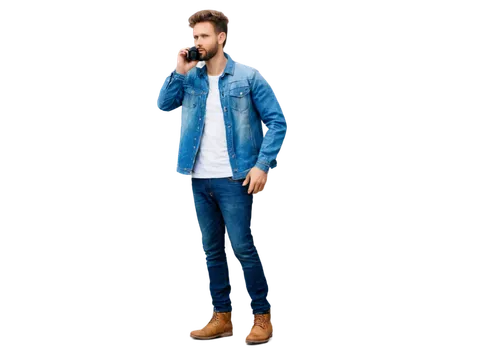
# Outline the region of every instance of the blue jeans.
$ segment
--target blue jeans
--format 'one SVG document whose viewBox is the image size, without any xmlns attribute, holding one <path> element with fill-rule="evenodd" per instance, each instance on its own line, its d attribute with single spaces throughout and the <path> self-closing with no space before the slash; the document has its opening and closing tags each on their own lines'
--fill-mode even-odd
<svg viewBox="0 0 500 358">
<path fill-rule="evenodd" d="M 225 251 L 225 230 L 226 226 L 233 251 L 242 266 L 247 290 L 252 300 L 251 305 L 254 314 L 263 313 L 271 308 L 267 298 L 268 288 L 262 265 L 253 241 L 250 227 L 253 198 L 253 194 L 248 194 L 249 184 L 242 186 L 244 179 L 235 180 L 230 177 L 220 178 L 209 178 L 205 179 L 192 177 L 192 188 L 197 216 L 202 235 L 202 242 L 205 253 L 210 282 L 210 289 L 214 310 L 220 312 L 227 312 L 232 311 L 231 302 L 229 297 L 231 288 Z"/>
</svg>

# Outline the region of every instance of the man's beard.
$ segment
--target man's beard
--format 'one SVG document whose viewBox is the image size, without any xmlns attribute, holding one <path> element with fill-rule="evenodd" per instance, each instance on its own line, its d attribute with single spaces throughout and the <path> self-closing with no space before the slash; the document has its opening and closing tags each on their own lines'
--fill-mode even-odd
<svg viewBox="0 0 500 358">
<path fill-rule="evenodd" d="M 211 48 L 212 49 L 206 50 L 205 54 L 201 56 L 200 61 L 207 61 L 214 57 L 218 52 L 218 46 L 216 45 Z"/>
</svg>

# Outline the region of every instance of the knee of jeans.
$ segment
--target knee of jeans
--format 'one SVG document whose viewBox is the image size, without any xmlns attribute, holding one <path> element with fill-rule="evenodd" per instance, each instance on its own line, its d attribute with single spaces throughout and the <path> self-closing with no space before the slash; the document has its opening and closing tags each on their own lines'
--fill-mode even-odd
<svg viewBox="0 0 500 358">
<path fill-rule="evenodd" d="M 240 260 L 246 260 L 254 258 L 256 255 L 256 250 L 254 245 L 252 244 L 244 244 L 242 245 L 233 245 L 233 249 L 236 257 Z"/>
</svg>

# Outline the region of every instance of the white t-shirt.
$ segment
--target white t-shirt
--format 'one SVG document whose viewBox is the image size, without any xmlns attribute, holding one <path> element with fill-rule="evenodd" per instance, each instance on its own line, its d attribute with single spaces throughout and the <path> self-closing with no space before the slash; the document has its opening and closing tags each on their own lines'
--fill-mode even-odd
<svg viewBox="0 0 500 358">
<path fill-rule="evenodd" d="M 226 133 L 225 126 L 219 92 L 218 83 L 220 75 L 218 76 L 208 76 L 209 80 L 209 92 L 206 105 L 206 112 L 204 128 L 200 140 L 200 145 L 194 165 L 192 176 L 194 178 L 215 178 L 228 177 L 232 176 L 232 171 L 227 150 Z"/>
</svg>

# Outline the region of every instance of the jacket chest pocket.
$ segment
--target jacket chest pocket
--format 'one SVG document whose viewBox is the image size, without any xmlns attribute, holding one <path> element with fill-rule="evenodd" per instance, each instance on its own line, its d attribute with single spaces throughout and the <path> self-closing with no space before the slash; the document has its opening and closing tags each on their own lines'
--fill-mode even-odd
<svg viewBox="0 0 500 358">
<path fill-rule="evenodd" d="M 184 107 L 188 108 L 186 109 L 191 109 L 196 107 L 200 104 L 200 99 L 204 91 L 191 87 L 188 86 L 184 88 L 183 108 Z"/>
<path fill-rule="evenodd" d="M 247 85 L 243 87 L 239 87 L 233 88 L 229 90 L 229 104 L 232 109 L 240 112 L 244 111 L 248 109 L 250 104 L 250 89 Z"/>
</svg>

